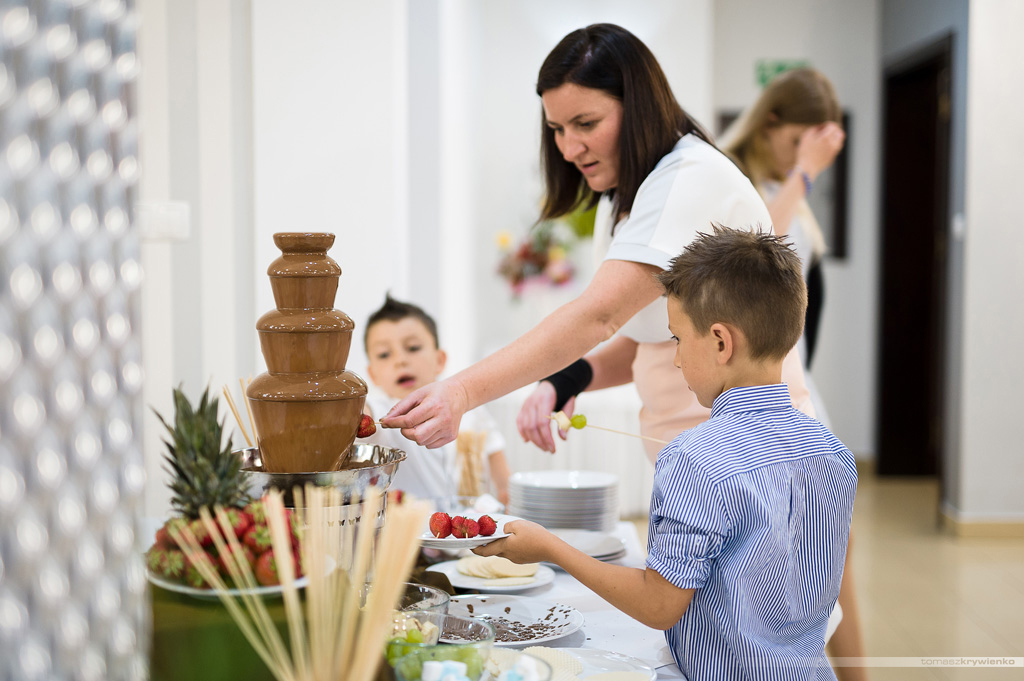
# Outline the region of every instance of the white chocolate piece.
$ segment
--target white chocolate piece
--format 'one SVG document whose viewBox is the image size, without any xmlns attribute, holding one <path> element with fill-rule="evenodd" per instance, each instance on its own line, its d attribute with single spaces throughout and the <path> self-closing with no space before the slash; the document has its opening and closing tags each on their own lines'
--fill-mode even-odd
<svg viewBox="0 0 1024 681">
<path fill-rule="evenodd" d="M 533 580 L 538 568 L 538 564 L 517 564 L 505 558 L 497 556 L 468 556 L 459 560 L 456 565 L 458 571 L 468 576 L 491 580 L 509 578 L 531 578 L 526 583 Z"/>
</svg>

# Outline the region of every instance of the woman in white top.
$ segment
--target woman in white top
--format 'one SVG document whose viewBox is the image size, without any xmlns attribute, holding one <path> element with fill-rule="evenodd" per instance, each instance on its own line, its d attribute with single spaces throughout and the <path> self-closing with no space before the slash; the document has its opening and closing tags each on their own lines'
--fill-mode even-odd
<svg viewBox="0 0 1024 681">
<path fill-rule="evenodd" d="M 548 416 L 562 402 L 581 390 L 608 387 L 636 380 L 643 403 L 643 430 L 666 441 L 708 415 L 686 416 L 695 400 L 675 367 L 662 289 L 653 277 L 701 231 L 710 230 L 713 222 L 732 227 L 770 228 L 770 217 L 757 191 L 736 167 L 710 143 L 700 126 L 680 108 L 656 59 L 641 41 L 621 27 L 602 23 L 569 33 L 549 54 L 539 72 L 537 90 L 543 104 L 541 157 L 547 189 L 541 219 L 563 216 L 577 207 L 601 203 L 602 232 L 609 240 L 607 254 L 585 291 L 506 347 L 448 379 L 420 388 L 398 403 L 382 421 L 386 427 L 401 427 L 405 436 L 431 448 L 453 440 L 464 412 L 548 375 L 562 384 L 560 400 L 552 383 L 541 383 L 544 394 L 531 398 L 531 413 L 519 417 L 520 434 L 544 449 L 554 450 Z M 783 371 L 795 405 L 812 412 L 796 352 Z M 584 359 L 583 355 L 614 335 L 615 339 Z"/>
<path fill-rule="evenodd" d="M 807 366 L 807 339 L 822 304 L 822 288 L 811 284 L 826 247 L 820 228 L 806 200 L 818 175 L 832 165 L 843 145 L 845 135 L 840 125 L 842 113 L 834 88 L 826 77 L 814 69 L 802 68 L 786 72 L 770 82 L 759 98 L 721 138 L 721 147 L 750 178 L 765 199 L 777 234 L 788 235 L 803 263 L 803 273 L 808 282 L 808 327 L 798 346 L 806 372 Z M 839 599 L 844 615 L 829 644 L 830 653 L 837 657 L 860 658 L 864 653 L 851 561 L 852 533 Z M 867 678 L 865 667 L 837 667 L 837 676 L 843 681 L 862 681 Z M 828 423 L 826 413 L 809 374 L 806 379 L 818 418 Z"/>
</svg>

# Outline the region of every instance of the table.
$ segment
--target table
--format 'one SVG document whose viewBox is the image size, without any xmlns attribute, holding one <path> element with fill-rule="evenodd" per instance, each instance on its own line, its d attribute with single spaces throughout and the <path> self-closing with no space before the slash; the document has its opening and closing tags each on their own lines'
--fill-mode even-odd
<svg viewBox="0 0 1024 681">
<path fill-rule="evenodd" d="M 220 679 L 243 678 L 247 681 L 269 681 L 272 677 L 253 652 L 237 627 L 218 601 L 204 601 L 152 587 L 151 592 L 153 607 L 153 637 L 151 653 L 151 678 L 155 681 L 184 679 Z M 584 627 L 573 634 L 545 645 L 553 647 L 582 647 L 616 652 L 637 658 L 656 669 L 659 681 L 671 681 L 683 678 L 671 657 L 663 632 L 649 628 L 617 610 L 613 606 L 563 571 L 557 569 L 554 581 L 546 586 L 526 591 L 521 594 L 571 606 L 580 611 L 585 619 Z M 625 543 L 627 555 L 614 563 L 633 567 L 643 567 L 645 557 L 634 524 L 620 521 L 612 533 Z M 268 601 L 271 614 L 283 634 L 286 620 L 282 603 Z M 145 543 L 151 543 L 159 522 L 146 522 Z"/>
</svg>

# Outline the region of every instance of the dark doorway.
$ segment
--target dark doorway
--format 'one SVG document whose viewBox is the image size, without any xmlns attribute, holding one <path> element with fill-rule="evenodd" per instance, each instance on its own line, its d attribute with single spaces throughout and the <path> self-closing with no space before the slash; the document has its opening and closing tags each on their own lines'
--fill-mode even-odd
<svg viewBox="0 0 1024 681">
<path fill-rule="evenodd" d="M 944 445 L 942 419 L 944 402 L 946 278 L 947 238 L 949 219 L 950 57 L 953 40 L 950 36 L 885 69 L 880 311 L 877 454 L 877 472 L 882 475 L 939 475 Z"/>
</svg>

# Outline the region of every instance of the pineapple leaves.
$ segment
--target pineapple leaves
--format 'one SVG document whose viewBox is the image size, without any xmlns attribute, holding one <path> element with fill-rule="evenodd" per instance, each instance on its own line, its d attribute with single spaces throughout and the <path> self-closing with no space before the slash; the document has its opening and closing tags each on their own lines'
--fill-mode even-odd
<svg viewBox="0 0 1024 681">
<path fill-rule="evenodd" d="M 241 468 L 241 459 L 232 453 L 231 439 L 221 448 L 224 421 L 218 422 L 218 398 L 209 396 L 209 387 L 204 391 L 195 410 L 180 388 L 173 391 L 175 410 L 173 426 L 154 410 L 171 438 L 164 440 L 167 451 L 163 457 L 173 478 L 169 485 L 173 493 L 171 501 L 173 507 L 187 518 L 198 518 L 201 507 L 208 506 L 243 507 L 250 499 L 245 489 L 245 481 Z"/>
</svg>

